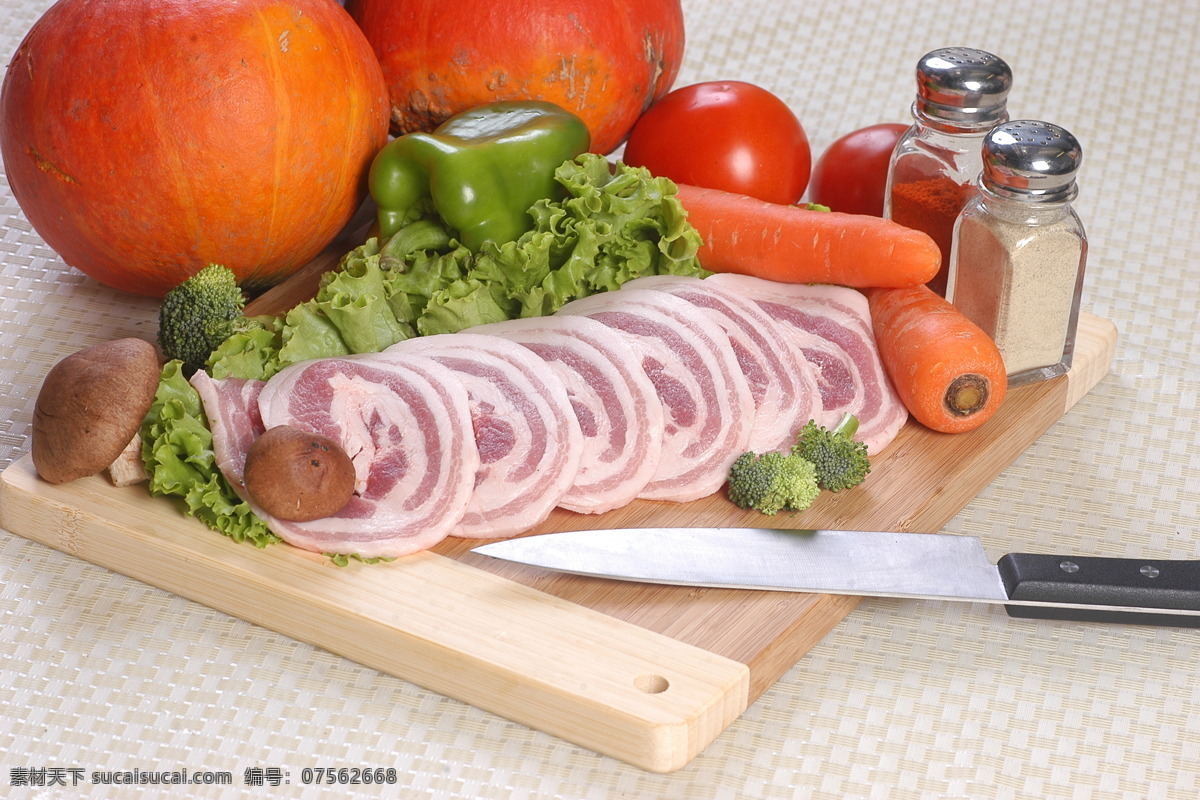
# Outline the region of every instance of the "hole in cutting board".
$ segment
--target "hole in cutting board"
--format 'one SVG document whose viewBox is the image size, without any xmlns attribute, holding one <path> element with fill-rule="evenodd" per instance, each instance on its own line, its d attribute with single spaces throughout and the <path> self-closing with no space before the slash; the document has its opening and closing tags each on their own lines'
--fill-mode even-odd
<svg viewBox="0 0 1200 800">
<path fill-rule="evenodd" d="M 648 694 L 657 694 L 666 691 L 669 687 L 669 682 L 664 676 L 649 673 L 641 675 L 634 679 L 634 684 L 637 689 Z"/>
</svg>

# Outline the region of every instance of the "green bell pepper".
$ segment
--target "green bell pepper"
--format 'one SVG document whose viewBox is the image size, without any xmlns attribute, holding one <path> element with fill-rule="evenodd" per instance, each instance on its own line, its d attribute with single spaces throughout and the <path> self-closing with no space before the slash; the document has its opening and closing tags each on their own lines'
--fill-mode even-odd
<svg viewBox="0 0 1200 800">
<path fill-rule="evenodd" d="M 563 189 L 555 180 L 555 170 L 562 164 L 588 150 L 591 138 L 583 120 L 553 103 L 533 101 L 509 101 L 480 106 L 453 116 L 431 133 L 410 133 L 394 139 L 377 154 L 369 171 L 369 188 L 378 208 L 378 235 L 385 238 L 431 210 L 437 213 L 468 249 L 475 253 L 486 240 L 500 244 L 515 241 L 535 224 L 528 211 L 537 200 L 557 198 Z"/>
</svg>

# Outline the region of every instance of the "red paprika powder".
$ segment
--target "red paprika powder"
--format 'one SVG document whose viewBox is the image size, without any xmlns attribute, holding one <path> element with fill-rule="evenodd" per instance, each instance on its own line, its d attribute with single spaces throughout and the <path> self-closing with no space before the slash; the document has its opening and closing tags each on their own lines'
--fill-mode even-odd
<svg viewBox="0 0 1200 800">
<path fill-rule="evenodd" d="M 977 192 L 975 185 L 961 185 L 947 176 L 937 176 L 904 183 L 895 183 L 892 188 L 890 218 L 899 224 L 927 233 L 940 248 L 942 259 L 938 274 L 926 285 L 942 297 L 946 292 L 954 224 L 960 211 Z"/>
<path fill-rule="evenodd" d="M 939 273 L 926 285 L 938 295 L 945 297 L 948 281 L 954 222 L 968 201 L 978 193 L 975 183 L 983 168 L 981 147 L 989 129 L 1007 120 L 1006 99 L 1013 79 L 1007 63 L 987 51 L 961 47 L 934 49 L 919 60 L 916 73 L 917 95 L 912 106 L 913 124 L 896 144 L 889 166 L 885 214 L 899 224 L 927 233 L 937 243 L 942 257 Z"/>
</svg>

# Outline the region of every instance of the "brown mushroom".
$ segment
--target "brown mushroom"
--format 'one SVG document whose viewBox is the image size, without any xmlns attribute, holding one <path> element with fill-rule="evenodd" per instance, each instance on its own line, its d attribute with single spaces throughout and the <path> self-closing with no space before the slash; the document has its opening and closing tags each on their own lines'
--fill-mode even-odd
<svg viewBox="0 0 1200 800">
<path fill-rule="evenodd" d="M 356 478 L 352 461 L 338 443 L 323 435 L 307 432 L 291 426 L 281 425 L 270 428 L 257 438 L 248 450 L 244 470 L 244 481 L 246 489 L 255 503 L 271 516 L 290 521 L 311 521 L 336 514 L 348 503 L 354 493 Z"/>
<path fill-rule="evenodd" d="M 34 409 L 31 449 L 35 469 L 44 480 L 58 484 L 99 473 L 115 461 L 138 431 L 152 404 L 160 374 L 160 363 L 154 346 L 140 338 L 124 338 L 91 346 L 64 358 L 50 370 L 43 382 Z"/>
</svg>

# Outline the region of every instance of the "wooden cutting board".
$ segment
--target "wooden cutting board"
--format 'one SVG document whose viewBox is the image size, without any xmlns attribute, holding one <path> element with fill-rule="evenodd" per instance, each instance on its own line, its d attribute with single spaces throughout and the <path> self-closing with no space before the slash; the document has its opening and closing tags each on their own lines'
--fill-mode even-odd
<svg viewBox="0 0 1200 800">
<path fill-rule="evenodd" d="M 280 544 L 261 550 L 231 541 L 186 516 L 171 499 L 150 497 L 144 485 L 116 489 L 101 475 L 57 487 L 38 479 L 28 454 L 0 474 L 0 526 L 14 533 L 634 765 L 661 773 L 684 767 L 854 608 L 857 597 L 658 586 L 567 576 L 493 561 L 468 552 L 478 541 L 448 540 L 434 550 L 385 564 L 335 566 L 325 557 Z M 1066 376 L 1010 392 L 1001 411 L 980 430 L 960 435 L 937 434 L 911 421 L 876 459 L 867 482 L 852 490 L 822 496 L 809 511 L 767 518 L 737 509 L 721 495 L 685 504 L 641 501 L 597 517 L 557 511 L 531 534 L 581 528 L 714 525 L 936 532 L 1098 382 L 1110 368 L 1117 332 L 1109 321 L 1085 313 L 1081 318 L 1074 368 Z M 256 313 L 286 308 L 312 294 L 319 276 L 348 248 L 339 243 L 290 281 L 259 298 L 249 310 Z"/>
</svg>

